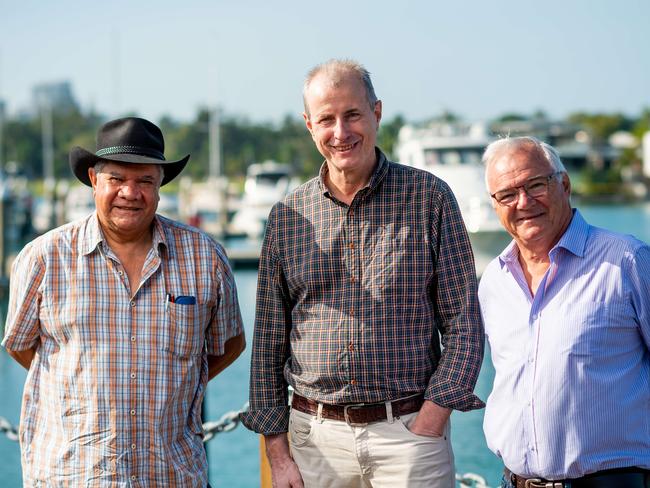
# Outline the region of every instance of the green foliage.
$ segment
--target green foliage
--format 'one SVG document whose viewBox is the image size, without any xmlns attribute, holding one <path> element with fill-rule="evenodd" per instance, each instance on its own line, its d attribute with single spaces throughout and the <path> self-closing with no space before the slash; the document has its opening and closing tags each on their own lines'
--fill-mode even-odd
<svg viewBox="0 0 650 488">
<path fill-rule="evenodd" d="M 399 131 L 406 122 L 403 116 L 398 114 L 391 121 L 383 121 L 380 125 L 377 140 L 377 144 L 387 155 L 394 156 L 394 148 L 398 137 Z"/>
<path fill-rule="evenodd" d="M 610 135 L 617 131 L 623 130 L 627 131 L 631 129 L 633 125 L 633 121 L 621 113 L 607 114 L 599 113 L 591 114 L 583 112 L 577 112 L 568 116 L 568 121 L 584 128 L 589 134 L 595 144 L 600 145 L 605 144 Z"/>
<path fill-rule="evenodd" d="M 222 113 L 220 123 L 223 168 L 224 174 L 233 180 L 242 180 L 250 164 L 270 159 L 291 165 L 298 176 L 305 180 L 316 175 L 323 159 L 315 147 L 302 118 L 286 115 L 280 123 L 252 122 L 245 118 Z M 165 154 L 168 159 L 178 159 L 190 153 L 191 158 L 185 174 L 196 179 L 206 178 L 209 171 L 209 110 L 203 107 L 190 122 L 181 122 L 168 115 L 162 117 L 158 122 L 165 136 L 166 146 Z M 80 146 L 93 151 L 97 129 L 105 119 L 93 111 L 86 113 L 76 110 L 53 112 L 52 119 L 54 138 L 55 174 L 57 178 L 72 178 L 68 165 L 68 153 L 73 146 Z M 43 173 L 42 122 L 40 115 L 5 120 L 3 133 L 4 147 L 3 161 L 16 161 L 21 169 L 31 178 L 41 178 Z M 637 119 L 622 114 L 574 113 L 567 120 L 589 132 L 595 145 L 604 144 L 612 133 L 618 130 L 630 130 L 639 139 L 650 127 L 650 108 L 645 108 Z M 400 129 L 406 122 L 403 116 L 398 115 L 389 120 L 382 120 L 377 139 L 377 145 L 389 155 L 393 154 Z M 638 165 L 638 154 L 631 150 L 625 150 L 615 166 L 617 171 L 626 166 Z M 586 180 L 594 185 L 615 184 L 610 174 L 602 181 L 602 177 L 589 174 Z M 524 114 L 506 113 L 496 120 L 505 121 L 529 120 Z M 459 121 L 459 116 L 449 111 L 444 111 L 435 120 L 450 122 Z M 547 118 L 543 111 L 537 111 L 529 119 Z"/>
</svg>

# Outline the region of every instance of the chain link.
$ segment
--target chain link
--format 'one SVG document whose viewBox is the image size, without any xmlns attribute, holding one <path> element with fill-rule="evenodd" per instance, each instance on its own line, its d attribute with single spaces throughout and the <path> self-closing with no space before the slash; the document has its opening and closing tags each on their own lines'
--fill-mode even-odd
<svg viewBox="0 0 650 488">
<path fill-rule="evenodd" d="M 462 474 L 456 473 L 456 480 L 458 481 L 461 488 L 489 488 L 486 481 L 482 476 L 470 472 Z"/>
<path fill-rule="evenodd" d="M 240 414 L 249 411 L 249 403 L 246 402 L 239 411 L 231 411 L 226 413 L 217 421 L 208 421 L 203 424 L 204 438 L 204 443 L 209 441 L 215 437 L 218 433 L 231 431 L 239 425 L 240 421 Z"/>
<path fill-rule="evenodd" d="M 18 441 L 18 433 L 17 429 L 10 424 L 8 420 L 3 417 L 0 417 L 0 433 L 4 433 L 8 439 L 14 441 Z"/>
</svg>

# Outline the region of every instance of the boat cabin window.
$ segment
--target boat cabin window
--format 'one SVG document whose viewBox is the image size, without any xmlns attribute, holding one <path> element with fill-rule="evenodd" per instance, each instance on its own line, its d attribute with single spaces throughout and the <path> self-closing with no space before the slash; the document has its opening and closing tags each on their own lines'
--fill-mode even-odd
<svg viewBox="0 0 650 488">
<path fill-rule="evenodd" d="M 440 165 L 450 166 L 461 165 L 477 165 L 481 163 L 481 157 L 483 152 L 483 148 L 465 148 L 463 149 L 449 148 L 443 149 L 425 149 L 425 161 L 427 166 Z"/>
</svg>

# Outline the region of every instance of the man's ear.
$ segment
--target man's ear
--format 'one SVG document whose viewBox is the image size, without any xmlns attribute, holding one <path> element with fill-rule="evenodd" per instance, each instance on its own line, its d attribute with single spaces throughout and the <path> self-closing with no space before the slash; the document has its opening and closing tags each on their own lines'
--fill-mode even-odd
<svg viewBox="0 0 650 488">
<path fill-rule="evenodd" d="M 89 167 L 87 171 L 88 171 L 88 175 L 94 192 L 96 187 L 97 179 L 97 174 L 94 168 L 95 167 Z"/>
<path fill-rule="evenodd" d="M 309 115 L 305 112 L 304 111 L 302 115 L 305 122 L 305 124 L 308 130 L 312 136 L 313 138 L 313 127 Z"/>
</svg>

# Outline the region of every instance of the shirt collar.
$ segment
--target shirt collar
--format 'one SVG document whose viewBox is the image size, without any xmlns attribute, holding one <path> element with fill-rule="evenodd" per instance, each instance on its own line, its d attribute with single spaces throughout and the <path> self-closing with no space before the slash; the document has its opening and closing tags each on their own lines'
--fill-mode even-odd
<svg viewBox="0 0 650 488">
<path fill-rule="evenodd" d="M 377 188 L 387 173 L 389 166 L 387 158 L 380 149 L 376 147 L 375 151 L 377 159 L 377 164 L 365 188 L 367 188 L 371 191 Z M 332 196 L 325 182 L 326 180 L 326 176 L 329 170 L 327 165 L 327 161 L 324 161 L 321 166 L 319 172 L 319 186 L 324 196 Z"/>
<path fill-rule="evenodd" d="M 99 223 L 96 210 L 88 218 L 86 222 L 84 235 L 80 243 L 82 255 L 88 255 L 97 249 L 100 245 L 107 246 L 106 241 Z M 154 219 L 153 242 L 153 247 L 157 250 L 161 244 L 164 248 L 168 248 L 168 242 L 164 227 L 158 215 L 155 215 Z"/>
<path fill-rule="evenodd" d="M 553 254 L 559 248 L 563 248 L 579 257 L 583 257 L 585 252 L 586 243 L 589 232 L 589 226 L 588 224 L 577 209 L 573 209 L 573 217 L 567 229 L 558 242 L 551 250 L 549 254 Z"/>
<path fill-rule="evenodd" d="M 556 244 L 549 252 L 549 255 L 555 254 L 559 248 L 563 248 L 579 257 L 583 257 L 585 251 L 586 243 L 589 231 L 589 225 L 582 216 L 579 210 L 573 208 L 573 216 L 569 225 L 564 233 Z M 505 248 L 499 256 L 499 259 L 502 266 L 514 262 L 518 262 L 519 250 L 516 243 L 513 239 L 510 244 Z"/>
</svg>

